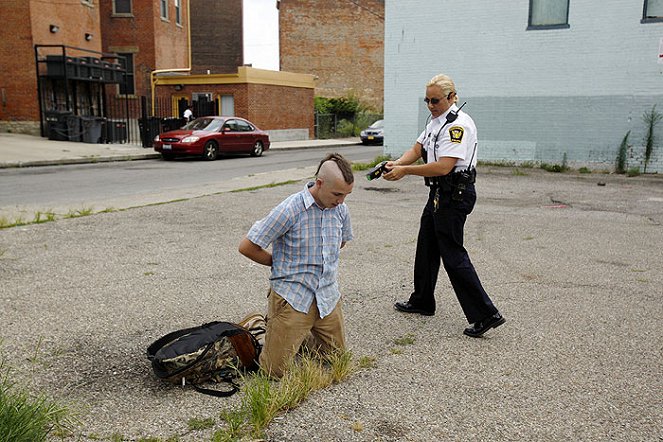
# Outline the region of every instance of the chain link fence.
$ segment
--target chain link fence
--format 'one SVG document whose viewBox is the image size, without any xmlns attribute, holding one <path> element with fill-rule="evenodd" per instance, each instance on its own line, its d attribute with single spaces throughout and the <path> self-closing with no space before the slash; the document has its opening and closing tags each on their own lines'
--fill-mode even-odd
<svg viewBox="0 0 663 442">
<path fill-rule="evenodd" d="M 345 138 L 350 137 L 358 137 L 360 132 L 374 122 L 384 117 L 380 114 L 359 113 L 349 118 L 342 118 L 335 114 L 315 113 L 315 139 Z"/>
</svg>

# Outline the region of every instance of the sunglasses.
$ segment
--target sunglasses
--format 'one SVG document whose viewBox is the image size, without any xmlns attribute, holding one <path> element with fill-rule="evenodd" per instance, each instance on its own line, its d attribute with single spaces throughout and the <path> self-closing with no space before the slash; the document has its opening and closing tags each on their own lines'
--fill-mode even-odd
<svg viewBox="0 0 663 442">
<path fill-rule="evenodd" d="M 440 101 L 440 99 L 436 98 L 430 98 L 430 99 L 427 97 L 423 99 L 426 104 L 431 104 L 435 105 L 439 103 Z"/>
</svg>

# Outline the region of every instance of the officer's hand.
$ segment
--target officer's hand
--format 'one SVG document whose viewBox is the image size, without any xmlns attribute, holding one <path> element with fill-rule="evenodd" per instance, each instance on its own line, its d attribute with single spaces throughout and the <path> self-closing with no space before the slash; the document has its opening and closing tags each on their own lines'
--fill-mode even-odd
<svg viewBox="0 0 663 442">
<path fill-rule="evenodd" d="M 405 174 L 402 166 L 397 166 L 390 162 L 386 166 L 387 169 L 390 169 L 389 172 L 383 174 L 383 178 L 389 181 L 394 181 L 399 180 L 405 176 Z"/>
</svg>

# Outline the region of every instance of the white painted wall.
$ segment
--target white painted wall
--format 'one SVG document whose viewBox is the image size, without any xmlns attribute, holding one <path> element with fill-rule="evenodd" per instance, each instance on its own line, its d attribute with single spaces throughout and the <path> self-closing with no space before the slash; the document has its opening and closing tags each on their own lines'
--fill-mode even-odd
<svg viewBox="0 0 663 442">
<path fill-rule="evenodd" d="M 424 126 L 428 113 L 422 100 L 426 82 L 437 73 L 449 74 L 456 83 L 460 100 L 468 102 L 464 109 L 477 121 L 480 142 L 479 158 L 484 160 L 561 162 L 564 153 L 571 164 L 600 167 L 613 166 L 620 142 L 627 131 L 631 130 L 632 157 L 629 166 L 638 166 L 646 130 L 641 116 L 655 105 L 663 114 L 663 65 L 658 62 L 659 45 L 663 36 L 663 23 L 641 23 L 643 1 L 604 0 L 600 2 L 588 0 L 570 0 L 569 29 L 527 30 L 529 1 L 474 0 L 466 2 L 447 0 L 385 0 L 385 153 L 396 155 L 410 147 Z M 648 171 L 663 171 L 663 122 L 657 129 L 658 142 Z"/>
</svg>

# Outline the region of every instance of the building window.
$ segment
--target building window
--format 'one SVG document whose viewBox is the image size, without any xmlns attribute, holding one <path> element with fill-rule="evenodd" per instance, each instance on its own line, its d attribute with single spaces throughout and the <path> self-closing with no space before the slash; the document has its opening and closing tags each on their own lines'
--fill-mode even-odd
<svg viewBox="0 0 663 442">
<path fill-rule="evenodd" d="M 175 20 L 178 25 L 182 25 L 181 8 L 181 0 L 174 0 L 175 10 Z"/>
<path fill-rule="evenodd" d="M 663 21 L 663 0 L 644 0 L 643 17 L 643 22 L 647 22 L 658 21 L 658 22 Z"/>
<path fill-rule="evenodd" d="M 126 82 L 120 83 L 119 88 L 119 94 L 135 95 L 135 84 L 134 80 L 135 76 L 134 67 L 134 53 L 118 53 L 119 57 L 120 56 L 124 58 L 119 58 L 119 63 L 126 71 Z"/>
<path fill-rule="evenodd" d="M 569 28 L 568 20 L 569 8 L 569 0 L 530 0 L 529 18 L 528 29 L 542 29 Z"/>
<path fill-rule="evenodd" d="M 113 13 L 116 14 L 131 14 L 132 12 L 132 5 L 131 0 L 113 0 Z"/>
<path fill-rule="evenodd" d="M 167 20 L 168 18 L 168 1 L 166 0 L 160 0 L 160 10 L 161 18 Z"/>
</svg>

